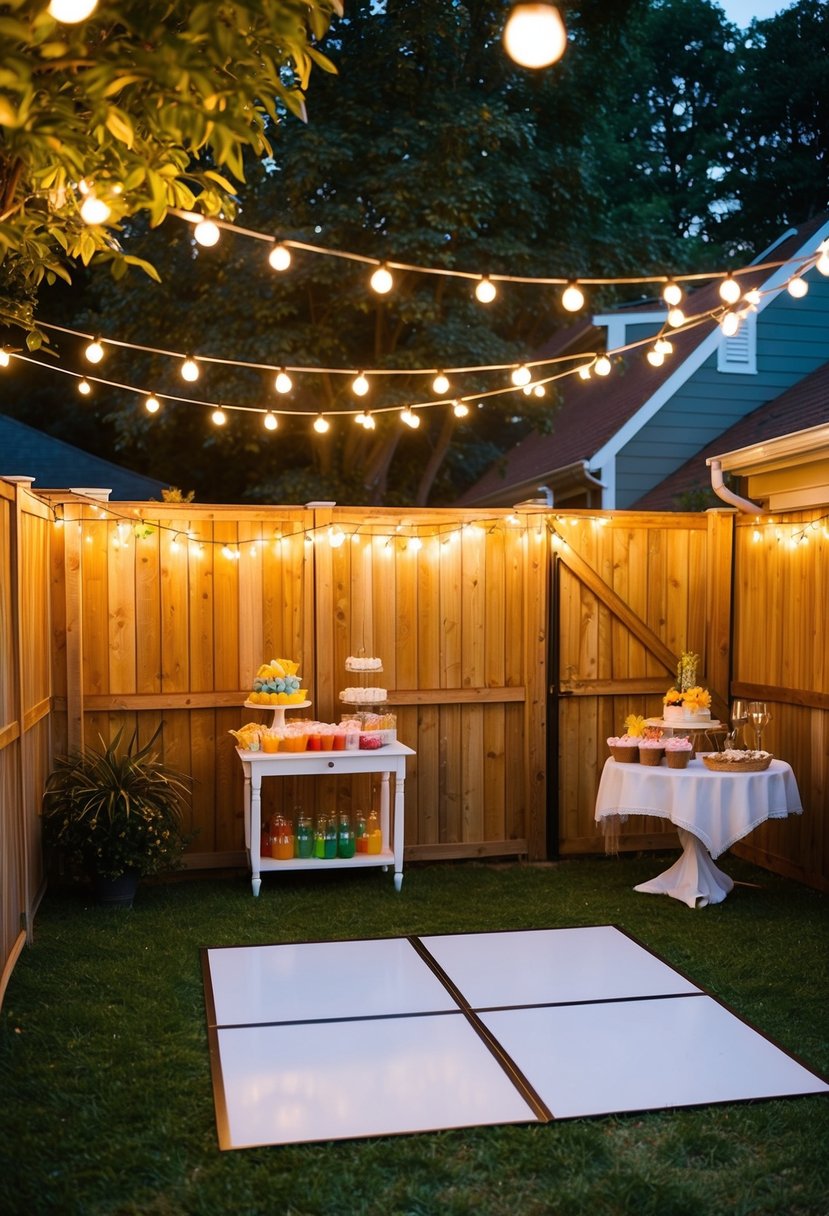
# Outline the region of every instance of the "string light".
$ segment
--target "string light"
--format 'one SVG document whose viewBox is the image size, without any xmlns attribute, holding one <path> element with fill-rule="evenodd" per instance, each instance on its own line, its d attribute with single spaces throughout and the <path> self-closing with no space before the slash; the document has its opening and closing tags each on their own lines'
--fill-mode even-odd
<svg viewBox="0 0 829 1216">
<path fill-rule="evenodd" d="M 196 224 L 193 235 L 197 243 L 204 247 L 212 247 L 216 245 L 220 238 L 220 229 L 214 221 L 207 219 L 203 219 Z"/>
<path fill-rule="evenodd" d="M 271 431 L 275 431 L 278 427 L 278 421 L 275 415 L 269 411 L 264 415 L 263 424 L 266 430 Z"/>
<path fill-rule="evenodd" d="M 10 361 L 10 357 L 8 351 L 4 348 L 0 348 L 0 368 L 8 368 Z"/>
<path fill-rule="evenodd" d="M 80 208 L 80 217 L 87 225 L 92 226 L 104 224 L 111 214 L 111 209 L 107 203 L 90 190 L 86 195 Z"/>
<path fill-rule="evenodd" d="M 824 242 L 821 247 L 821 252 L 815 264 L 815 266 L 819 273 L 825 276 L 829 276 L 829 248 L 829 243 Z"/>
<path fill-rule="evenodd" d="M 153 415 L 159 412 L 160 408 L 160 402 L 155 395 L 149 395 L 145 401 L 145 408 L 147 412 Z"/>
<path fill-rule="evenodd" d="M 468 416 L 469 412 L 468 406 L 463 402 L 459 400 L 455 400 L 452 405 L 454 417 L 461 418 Z"/>
<path fill-rule="evenodd" d="M 725 303 L 730 305 L 734 304 L 740 299 L 742 292 L 739 284 L 730 273 L 729 273 L 720 285 L 719 290 L 720 297 Z"/>
<path fill-rule="evenodd" d="M 400 414 L 400 420 L 412 429 L 417 429 L 420 425 L 420 417 L 408 407 L 405 407 Z"/>
<path fill-rule="evenodd" d="M 533 69 L 538 69 L 550 66 L 563 55 L 567 42 L 566 31 L 559 10 L 549 0 L 541 3 L 531 3 L 519 2 L 514 4 L 504 28 L 503 37 L 504 46 L 510 58 L 521 66 Z"/>
<path fill-rule="evenodd" d="M 667 316 L 667 323 L 673 328 L 678 328 L 684 325 L 686 320 L 685 313 L 680 307 L 677 306 L 670 309 Z"/>
<path fill-rule="evenodd" d="M 601 355 L 596 361 L 594 365 L 594 370 L 597 375 L 604 377 L 610 374 L 612 364 L 606 355 Z"/>
<path fill-rule="evenodd" d="M 450 382 L 443 372 L 439 370 L 432 383 L 432 389 L 437 395 L 442 396 L 448 392 L 450 387 Z"/>
<path fill-rule="evenodd" d="M 497 295 L 497 290 L 494 284 L 489 277 L 484 277 L 478 283 L 475 289 L 475 295 L 479 303 L 488 304 L 494 301 Z"/>
<path fill-rule="evenodd" d="M 180 369 L 182 378 L 188 382 L 194 382 L 198 380 L 199 376 L 199 368 L 195 360 L 189 355 L 185 357 Z"/>
<path fill-rule="evenodd" d="M 86 359 L 93 364 L 98 364 L 104 358 L 104 349 L 99 339 L 97 337 L 89 343 L 84 352 Z"/>
<path fill-rule="evenodd" d="M 98 0 L 50 0 L 47 12 L 57 21 L 64 24 L 76 24 L 88 18 L 94 11 L 97 6 Z"/>
<path fill-rule="evenodd" d="M 274 385 L 276 391 L 283 395 L 291 392 L 294 383 L 283 367 L 275 378 Z"/>
<path fill-rule="evenodd" d="M 225 425 L 227 421 L 226 413 L 220 408 L 216 408 L 211 415 L 211 419 L 214 425 L 221 427 Z"/>
<path fill-rule="evenodd" d="M 591 377 L 591 370 L 589 365 L 585 364 L 579 367 L 577 371 L 578 376 L 583 381 L 588 381 Z"/>
<path fill-rule="evenodd" d="M 741 322 L 740 316 L 736 312 L 728 310 L 722 317 L 720 323 L 720 327 L 721 331 L 725 337 L 732 337 L 736 335 L 739 330 Z"/>
<path fill-rule="evenodd" d="M 290 251 L 284 244 L 280 243 L 275 245 L 269 254 L 268 260 L 271 267 L 275 270 L 281 272 L 285 271 L 290 267 L 292 260 L 292 256 Z"/>
<path fill-rule="evenodd" d="M 653 366 L 658 367 L 664 363 L 664 353 L 655 346 L 646 354 L 647 361 Z"/>
<path fill-rule="evenodd" d="M 393 276 L 386 265 L 382 264 L 375 270 L 370 279 L 370 286 L 377 294 L 384 295 L 390 292 L 394 284 Z"/>
<path fill-rule="evenodd" d="M 576 283 L 570 283 L 562 294 L 561 301 L 565 310 L 569 312 L 577 312 L 584 306 L 585 300 L 584 294 Z"/>
<path fill-rule="evenodd" d="M 326 418 L 322 415 L 318 415 L 313 423 L 313 427 L 316 432 L 320 434 L 328 432 L 330 428 L 330 424 Z"/>
<path fill-rule="evenodd" d="M 787 283 L 787 291 L 793 298 L 798 299 L 805 297 L 809 290 L 809 286 L 806 280 L 800 276 L 795 276 Z"/>
<path fill-rule="evenodd" d="M 532 380 L 532 375 L 529 369 L 526 365 L 521 365 L 514 370 L 511 375 L 511 382 L 517 387 L 521 387 L 528 384 Z"/>
<path fill-rule="evenodd" d="M 674 280 L 670 280 L 665 286 L 662 293 L 663 298 L 666 304 L 670 307 L 678 306 L 681 302 L 683 298 L 683 292 L 681 287 Z"/>
<path fill-rule="evenodd" d="M 86 396 L 90 395 L 92 391 L 91 385 L 86 378 L 82 378 L 78 384 L 78 392 L 83 395 Z"/>
<path fill-rule="evenodd" d="M 369 390 L 369 382 L 363 373 L 360 371 L 351 384 L 351 391 L 357 396 L 365 396 Z"/>
</svg>

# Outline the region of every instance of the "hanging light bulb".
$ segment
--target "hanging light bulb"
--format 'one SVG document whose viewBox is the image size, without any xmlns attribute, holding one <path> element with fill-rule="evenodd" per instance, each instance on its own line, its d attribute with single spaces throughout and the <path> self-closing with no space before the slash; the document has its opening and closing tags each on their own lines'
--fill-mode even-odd
<svg viewBox="0 0 829 1216">
<path fill-rule="evenodd" d="M 87 396 L 91 394 L 92 389 L 90 383 L 83 377 L 78 384 L 78 390 L 80 394 Z"/>
<path fill-rule="evenodd" d="M 731 305 L 737 302 L 742 294 L 740 286 L 730 273 L 729 273 L 721 283 L 719 289 L 720 298 L 727 304 Z"/>
<path fill-rule="evenodd" d="M 787 291 L 793 298 L 798 299 L 805 297 L 809 290 L 809 286 L 806 280 L 799 275 L 789 280 L 787 287 Z"/>
<path fill-rule="evenodd" d="M 277 392 L 284 394 L 291 392 L 293 385 L 292 379 L 283 367 L 275 378 L 274 385 Z"/>
<path fill-rule="evenodd" d="M 278 427 L 278 422 L 277 417 L 270 411 L 264 415 L 263 424 L 265 428 L 270 431 L 275 431 Z"/>
<path fill-rule="evenodd" d="M 537 69 L 549 66 L 561 57 L 566 47 L 567 37 L 563 21 L 557 8 L 550 2 L 536 3 L 514 3 L 504 29 L 503 42 L 508 55 L 520 66 Z"/>
<path fill-rule="evenodd" d="M 664 337 L 659 337 L 654 344 L 654 349 L 660 352 L 663 356 L 667 356 L 673 353 L 673 345 L 669 340 Z"/>
<path fill-rule="evenodd" d="M 8 351 L 3 347 L 0 351 L 0 368 L 5 368 L 9 366 L 10 361 L 10 357 Z"/>
<path fill-rule="evenodd" d="M 477 284 L 475 290 L 475 295 L 479 302 L 486 304 L 490 303 L 496 298 L 497 290 L 494 284 L 489 277 L 483 277 Z"/>
<path fill-rule="evenodd" d="M 365 396 L 369 390 L 369 382 L 363 373 L 360 371 L 352 382 L 351 387 L 352 392 L 357 396 Z"/>
<path fill-rule="evenodd" d="M 565 310 L 569 312 L 577 312 L 582 308 L 585 302 L 584 294 L 576 283 L 570 283 L 566 288 L 562 294 L 561 301 Z"/>
<path fill-rule="evenodd" d="M 683 291 L 679 284 L 672 280 L 670 280 L 663 289 L 662 295 L 665 302 L 670 308 L 679 305 L 683 297 Z"/>
<path fill-rule="evenodd" d="M 740 327 L 740 316 L 735 312 L 730 310 L 725 312 L 720 321 L 720 327 L 722 334 L 726 337 L 732 337 L 736 335 Z"/>
<path fill-rule="evenodd" d="M 420 417 L 408 407 L 407 407 L 401 411 L 400 416 L 401 421 L 411 428 L 416 430 L 420 425 Z"/>
<path fill-rule="evenodd" d="M 99 339 L 95 338 L 89 343 L 84 352 L 86 359 L 93 364 L 97 364 L 103 359 L 104 353 L 104 349 Z"/>
<path fill-rule="evenodd" d="M 662 365 L 664 361 L 664 353 L 655 346 L 647 352 L 646 358 L 650 365 L 654 367 L 658 367 Z"/>
<path fill-rule="evenodd" d="M 369 413 L 364 416 L 364 420 L 363 425 L 366 430 L 372 431 L 376 429 L 376 425 L 374 417 Z"/>
<path fill-rule="evenodd" d="M 533 395 L 537 398 L 543 398 L 546 394 L 546 387 L 542 384 L 536 384 L 533 389 Z"/>
<path fill-rule="evenodd" d="M 154 395 L 150 395 L 145 400 L 145 408 L 148 413 L 155 414 L 159 412 L 160 408 L 160 401 Z"/>
<path fill-rule="evenodd" d="M 322 415 L 318 415 L 313 424 L 314 429 L 318 434 L 323 434 L 329 431 L 330 425 L 327 419 Z"/>
<path fill-rule="evenodd" d="M 105 223 L 111 214 L 111 210 L 108 204 L 89 189 L 80 208 L 80 216 L 85 223 L 91 226 Z"/>
<path fill-rule="evenodd" d="M 528 384 L 532 380 L 532 375 L 529 369 L 524 364 L 514 369 L 511 375 L 511 382 L 517 387 L 521 387 Z"/>
<path fill-rule="evenodd" d="M 370 286 L 377 294 L 384 295 L 389 293 L 393 286 L 394 281 L 392 276 L 385 264 L 381 264 L 373 273 L 370 280 Z"/>
<path fill-rule="evenodd" d="M 184 380 L 190 382 L 195 382 L 199 377 L 199 368 L 195 360 L 188 355 L 185 358 L 181 366 L 181 375 Z"/>
<path fill-rule="evenodd" d="M 98 0 L 51 0 L 47 11 L 56 21 L 66 24 L 73 24 L 81 22 L 90 16 L 97 6 Z"/>
<path fill-rule="evenodd" d="M 760 291 L 754 288 L 745 293 L 744 299 L 751 309 L 756 309 L 762 299 Z"/>
<path fill-rule="evenodd" d="M 437 395 L 441 396 L 448 392 L 450 387 L 450 383 L 447 377 L 442 371 L 439 370 L 432 383 L 432 389 Z"/>
<path fill-rule="evenodd" d="M 459 400 L 455 400 L 453 403 L 453 413 L 455 417 L 460 418 L 466 417 L 469 413 L 468 406 L 463 402 Z"/>
<path fill-rule="evenodd" d="M 220 408 L 216 408 L 212 413 L 211 418 L 212 422 L 218 427 L 224 426 L 227 420 L 225 412 Z"/>
<path fill-rule="evenodd" d="M 597 375 L 604 377 L 610 374 L 612 366 L 610 360 L 606 355 L 601 355 L 596 361 L 594 365 L 594 369 Z"/>
<path fill-rule="evenodd" d="M 345 534 L 341 528 L 337 526 L 334 526 L 328 529 L 328 540 L 331 548 L 337 548 L 341 547 L 345 540 Z"/>
<path fill-rule="evenodd" d="M 194 229 L 194 238 L 202 247 L 211 247 L 217 244 L 220 238 L 220 230 L 218 226 L 214 221 L 208 219 L 204 219 L 197 223 Z"/>
<path fill-rule="evenodd" d="M 591 373 L 590 366 L 585 364 L 586 365 L 581 365 L 578 369 L 579 378 L 585 381 L 589 380 L 591 377 Z"/>
<path fill-rule="evenodd" d="M 669 325 L 674 328 L 678 328 L 685 324 L 686 317 L 684 311 L 679 307 L 672 307 L 668 313 L 667 320 Z"/>
<path fill-rule="evenodd" d="M 290 250 L 284 245 L 280 243 L 275 245 L 269 254 L 268 261 L 272 269 L 282 272 L 290 268 L 292 257 Z"/>
<path fill-rule="evenodd" d="M 824 242 L 820 248 L 820 253 L 815 265 L 818 272 L 825 276 L 829 276 L 829 242 Z"/>
</svg>

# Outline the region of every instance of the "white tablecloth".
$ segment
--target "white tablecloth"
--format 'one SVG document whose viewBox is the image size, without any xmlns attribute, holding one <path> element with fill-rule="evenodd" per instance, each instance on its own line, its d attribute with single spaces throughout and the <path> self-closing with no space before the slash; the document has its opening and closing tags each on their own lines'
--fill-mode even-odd
<svg viewBox="0 0 829 1216">
<path fill-rule="evenodd" d="M 715 858 L 766 820 L 803 812 L 794 772 L 787 763 L 774 759 L 766 771 L 759 773 L 724 773 L 708 770 L 700 759 L 692 760 L 686 769 L 619 763 L 610 757 L 604 766 L 597 796 L 595 819 L 600 822 L 609 816 L 619 816 L 623 823 L 631 814 L 645 814 L 664 818 L 694 834 Z"/>
</svg>

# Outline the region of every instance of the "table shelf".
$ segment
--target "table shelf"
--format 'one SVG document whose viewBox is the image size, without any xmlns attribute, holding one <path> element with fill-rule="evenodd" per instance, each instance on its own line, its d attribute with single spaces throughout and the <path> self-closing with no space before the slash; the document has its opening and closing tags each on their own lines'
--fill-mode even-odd
<svg viewBox="0 0 829 1216">
<path fill-rule="evenodd" d="M 260 870 L 265 871 L 288 871 L 295 870 L 382 867 L 386 869 L 394 864 L 394 852 L 390 849 L 384 849 L 378 854 L 356 854 L 351 858 L 336 857 L 327 859 L 309 858 L 276 859 L 264 856 L 260 858 Z"/>
</svg>

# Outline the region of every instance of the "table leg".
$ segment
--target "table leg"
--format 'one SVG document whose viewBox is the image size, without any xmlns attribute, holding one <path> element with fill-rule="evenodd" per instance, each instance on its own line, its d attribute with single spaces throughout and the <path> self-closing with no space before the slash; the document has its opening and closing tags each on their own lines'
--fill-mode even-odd
<svg viewBox="0 0 829 1216">
<path fill-rule="evenodd" d="M 252 892 L 255 897 L 259 895 L 261 885 L 260 868 L 261 816 L 261 778 L 260 774 L 255 774 L 250 784 L 250 791 L 245 791 L 250 801 L 250 834 L 249 851 L 252 877 L 251 881 Z"/>
<path fill-rule="evenodd" d="M 404 821 L 404 798 L 405 776 L 403 771 L 396 775 L 395 782 L 394 831 L 393 851 L 394 855 L 394 885 L 397 892 L 402 889 L 403 877 Z"/>
<path fill-rule="evenodd" d="M 638 885 L 634 889 L 639 892 L 668 895 L 679 900 L 692 908 L 699 908 L 722 902 L 733 888 L 733 880 L 716 866 L 702 842 L 690 832 L 680 828 L 678 832 L 683 851 L 679 859 L 667 870 L 653 879 Z"/>
</svg>

